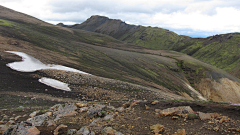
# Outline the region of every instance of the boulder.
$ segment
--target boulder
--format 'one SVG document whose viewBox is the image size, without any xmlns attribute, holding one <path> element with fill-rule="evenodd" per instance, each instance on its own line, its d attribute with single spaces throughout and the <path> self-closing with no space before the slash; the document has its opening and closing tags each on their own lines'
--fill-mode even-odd
<svg viewBox="0 0 240 135">
<path fill-rule="evenodd" d="M 101 131 L 102 135 L 124 135 L 120 132 L 115 131 L 117 130 L 112 129 L 112 127 L 106 127 Z"/>
<path fill-rule="evenodd" d="M 89 105 L 86 103 L 76 103 L 77 107 L 81 108 L 82 107 L 87 107 Z"/>
<path fill-rule="evenodd" d="M 156 134 L 160 134 L 164 132 L 165 130 L 163 125 L 158 124 L 150 126 L 150 130 L 152 130 L 152 132 Z"/>
<path fill-rule="evenodd" d="M 190 113 L 194 113 L 194 112 L 190 106 L 181 106 L 177 107 L 174 107 L 165 109 L 160 111 L 160 115 L 162 116 L 175 115 L 180 115 L 181 116 L 183 114 Z"/>
<path fill-rule="evenodd" d="M 83 127 L 75 133 L 78 135 L 89 135 L 90 132 L 89 129 L 85 126 Z"/>
<path fill-rule="evenodd" d="M 77 108 L 75 105 L 76 104 L 70 103 L 69 104 L 65 104 L 65 106 L 64 107 L 60 106 L 58 107 L 57 111 L 56 111 L 53 113 L 56 118 L 55 120 L 57 120 L 62 117 L 71 116 L 73 116 L 78 113 L 75 111 Z"/>
<path fill-rule="evenodd" d="M 0 125 L 0 134 L 3 134 L 9 127 L 10 126 L 4 125 Z"/>
<path fill-rule="evenodd" d="M 43 115 L 36 116 L 32 118 L 27 119 L 27 122 L 31 123 L 33 126 L 43 126 L 46 121 L 48 120 L 48 116 L 45 114 L 41 114 Z"/>
<path fill-rule="evenodd" d="M 206 113 L 198 112 L 199 118 L 202 120 L 210 120 L 212 118 L 211 115 L 212 114 Z"/>
<path fill-rule="evenodd" d="M 94 106 L 90 106 L 87 113 L 88 113 L 88 115 L 91 119 L 96 113 L 101 112 L 102 112 L 103 108 L 107 106 L 104 105 L 96 104 Z"/>
<path fill-rule="evenodd" d="M 33 112 L 28 116 L 32 118 L 36 116 L 38 112 L 39 113 L 41 111 L 35 111 Z"/>
<path fill-rule="evenodd" d="M 20 124 L 9 127 L 3 134 L 3 135 L 7 135 L 11 134 L 16 135 L 39 135 L 40 133 L 40 131 L 34 126 L 30 123 L 22 121 Z"/>
<path fill-rule="evenodd" d="M 54 135 L 58 135 L 59 131 L 58 133 L 59 129 L 63 128 L 67 128 L 67 126 L 62 124 L 58 126 L 54 131 Z"/>
<path fill-rule="evenodd" d="M 107 115 L 102 119 L 106 121 L 108 120 L 112 121 L 114 116 L 109 114 L 110 115 Z"/>
<path fill-rule="evenodd" d="M 178 129 L 176 133 L 172 134 L 175 135 L 186 135 L 185 129 Z"/>
<path fill-rule="evenodd" d="M 77 131 L 76 129 L 69 129 L 67 133 L 67 135 L 75 135 Z"/>
</svg>

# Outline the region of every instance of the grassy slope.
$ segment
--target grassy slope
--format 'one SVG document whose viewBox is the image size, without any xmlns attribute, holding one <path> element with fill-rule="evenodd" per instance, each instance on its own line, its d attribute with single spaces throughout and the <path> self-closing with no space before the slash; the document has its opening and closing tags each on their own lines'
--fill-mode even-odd
<svg viewBox="0 0 240 135">
<path fill-rule="evenodd" d="M 239 60 L 240 62 L 239 55 L 239 49 L 240 33 L 235 33 L 220 35 L 215 36 L 201 39 L 196 39 L 184 36 L 178 35 L 175 33 L 165 29 L 155 27 L 151 27 L 135 26 L 135 29 L 124 30 L 120 28 L 120 20 L 115 21 L 111 19 L 105 18 L 106 20 L 100 23 L 96 18 L 98 17 L 91 17 L 88 21 L 88 23 L 83 23 L 78 25 L 80 29 L 85 29 L 83 28 L 89 29 L 86 27 L 91 27 L 91 30 L 95 30 L 96 32 L 101 33 L 107 34 L 125 42 L 134 44 L 148 48 L 153 49 L 173 50 L 184 53 L 211 64 L 228 72 L 240 78 L 239 66 L 240 67 Z M 100 21 L 104 20 L 104 17 L 97 16 L 102 20 Z M 125 28 L 130 25 L 125 24 Z M 119 23 L 119 27 L 115 26 Z M 113 30 L 115 34 L 112 34 Z"/>
<path fill-rule="evenodd" d="M 101 34 L 79 30 L 73 30 L 73 33 L 51 26 L 40 26 L 36 24 L 28 23 L 20 21 L 9 20 L 1 18 L 0 33 L 3 37 L 7 35 L 22 40 L 29 42 L 36 46 L 49 50 L 57 52 L 79 63 L 71 66 L 95 75 L 130 82 L 142 85 L 157 88 L 156 85 L 161 85 L 177 93 L 181 91 L 191 94 L 188 89 L 183 83 L 183 81 L 189 81 L 194 88 L 194 82 L 195 82 L 204 77 L 208 77 L 206 71 L 212 71 L 216 68 L 206 66 L 200 62 L 193 59 L 185 61 L 187 56 L 178 53 L 178 57 L 173 56 L 171 51 L 168 56 L 154 55 L 150 53 L 137 52 L 137 49 L 143 49 L 143 48 L 122 42 L 111 37 Z M 226 74 L 224 73 L 217 72 L 220 74 Z"/>
</svg>

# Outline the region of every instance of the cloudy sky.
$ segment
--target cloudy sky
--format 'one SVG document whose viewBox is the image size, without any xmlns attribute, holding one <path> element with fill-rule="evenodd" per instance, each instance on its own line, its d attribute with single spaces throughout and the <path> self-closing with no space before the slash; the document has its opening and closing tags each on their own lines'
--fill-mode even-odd
<svg viewBox="0 0 240 135">
<path fill-rule="evenodd" d="M 114 19 L 120 19 L 130 24 L 159 27 L 171 30 L 178 34 L 191 36 L 194 37 L 205 37 L 217 34 L 221 34 L 233 32 L 240 32 L 240 4 L 239 0 L 37 0 L 39 1 L 31 0 L 0 0 L 1 5 L 17 11 L 25 13 L 50 23 L 56 24 L 62 22 L 65 24 L 70 24 L 81 23 L 93 15 L 102 15 Z"/>
</svg>

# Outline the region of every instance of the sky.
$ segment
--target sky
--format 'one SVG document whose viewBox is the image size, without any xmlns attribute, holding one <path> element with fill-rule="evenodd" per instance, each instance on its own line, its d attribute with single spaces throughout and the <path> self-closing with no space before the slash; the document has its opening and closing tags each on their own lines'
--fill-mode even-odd
<svg viewBox="0 0 240 135">
<path fill-rule="evenodd" d="M 93 15 L 100 15 L 108 17 L 112 19 L 119 19 L 129 24 L 157 27 L 168 29 L 178 34 L 194 37 L 206 37 L 218 34 L 222 34 L 234 32 L 240 32 L 240 0 L 37 0 L 39 1 L 31 0 L 0 0 L 0 5 L 10 8 L 16 11 L 24 13 L 53 24 L 62 23 L 70 25 L 71 24 L 81 23 Z"/>
</svg>

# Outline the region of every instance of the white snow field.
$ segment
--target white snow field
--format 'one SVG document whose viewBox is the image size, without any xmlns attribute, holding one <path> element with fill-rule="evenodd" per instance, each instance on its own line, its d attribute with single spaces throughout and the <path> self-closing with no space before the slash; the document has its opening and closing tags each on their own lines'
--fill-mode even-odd
<svg viewBox="0 0 240 135">
<path fill-rule="evenodd" d="M 71 91 L 71 90 L 68 86 L 68 84 L 62 82 L 54 79 L 43 77 L 42 78 L 38 80 L 40 82 L 46 85 L 50 86 L 54 88 L 59 89 L 66 91 Z"/>
<path fill-rule="evenodd" d="M 14 70 L 16 70 L 22 72 L 32 72 L 43 69 L 52 69 L 68 71 L 81 73 L 84 74 L 88 74 L 88 73 L 72 68 L 66 67 L 66 66 L 50 64 L 47 65 L 42 63 L 42 62 L 35 58 L 29 55 L 22 52 L 10 51 L 5 51 L 7 52 L 15 54 L 21 57 L 23 61 L 17 62 L 9 63 L 6 65 Z"/>
<path fill-rule="evenodd" d="M 10 51 L 6 51 L 6 52 L 15 54 L 21 57 L 22 57 L 22 61 L 18 62 L 8 63 L 7 66 L 14 70 L 22 72 L 34 72 L 38 70 L 45 69 L 52 69 L 68 71 L 74 72 L 91 75 L 85 72 L 72 68 L 71 68 L 64 66 L 60 65 L 48 64 L 47 65 L 42 63 L 42 62 L 35 58 L 29 55 L 22 52 Z M 39 79 L 39 82 L 43 83 L 49 86 L 59 89 L 67 91 L 71 91 L 71 90 L 68 86 L 68 84 L 61 82 L 57 80 L 52 79 L 43 77 L 44 78 Z"/>
</svg>

